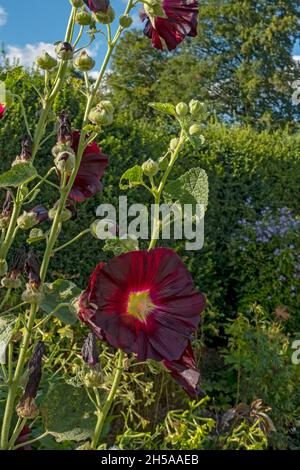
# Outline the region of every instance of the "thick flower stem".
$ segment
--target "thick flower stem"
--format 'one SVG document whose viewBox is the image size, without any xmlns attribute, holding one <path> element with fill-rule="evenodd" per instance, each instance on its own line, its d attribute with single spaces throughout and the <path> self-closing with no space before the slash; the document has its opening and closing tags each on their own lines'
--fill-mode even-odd
<svg viewBox="0 0 300 470">
<path fill-rule="evenodd" d="M 105 421 L 108 413 L 112 405 L 121 380 L 123 369 L 123 362 L 125 354 L 121 349 L 118 354 L 119 354 L 118 361 L 115 374 L 110 392 L 104 405 L 102 409 L 98 411 L 98 418 L 91 445 L 91 449 L 97 449 Z"/>
<path fill-rule="evenodd" d="M 12 383 L 10 384 L 3 421 L 2 427 L 1 440 L 1 449 L 4 450 L 8 449 L 8 442 L 12 416 L 14 412 L 15 405 L 15 401 L 18 391 L 20 380 L 23 373 L 24 366 L 31 337 L 31 333 L 33 328 L 37 308 L 37 304 L 32 304 L 30 309 L 30 313 L 28 319 L 26 327 L 26 331 L 23 337 L 22 343 L 20 348 L 20 352 L 17 364 L 13 378 Z"/>
</svg>

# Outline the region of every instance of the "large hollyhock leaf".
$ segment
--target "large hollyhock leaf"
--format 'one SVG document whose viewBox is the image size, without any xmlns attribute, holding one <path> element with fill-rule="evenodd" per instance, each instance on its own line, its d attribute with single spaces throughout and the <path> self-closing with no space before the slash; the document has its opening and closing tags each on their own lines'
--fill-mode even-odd
<svg viewBox="0 0 300 470">
<path fill-rule="evenodd" d="M 14 165 L 10 170 L 0 175 L 0 187 L 17 187 L 33 180 L 37 175 L 37 171 L 31 163 L 22 163 Z"/>
<path fill-rule="evenodd" d="M 208 203 L 209 187 L 207 173 L 202 168 L 192 168 L 186 173 L 174 181 L 167 184 L 164 191 L 164 197 L 167 202 L 177 202 L 182 205 L 187 204 L 202 204 L 206 210 Z"/>
<path fill-rule="evenodd" d="M 58 319 L 67 324 L 74 324 L 77 320 L 77 316 L 70 311 L 69 306 L 74 298 L 80 295 L 81 291 L 73 282 L 66 280 L 62 279 L 58 279 L 52 283 L 46 283 L 44 286 L 44 297 L 42 302 L 40 306 L 47 314 L 52 314 L 58 318 Z"/>
</svg>

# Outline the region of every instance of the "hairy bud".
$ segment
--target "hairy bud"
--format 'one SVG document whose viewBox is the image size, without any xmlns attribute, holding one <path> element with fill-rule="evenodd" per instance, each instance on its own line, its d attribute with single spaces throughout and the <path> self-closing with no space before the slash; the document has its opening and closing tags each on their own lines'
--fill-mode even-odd
<svg viewBox="0 0 300 470">
<path fill-rule="evenodd" d="M 59 42 L 56 46 L 55 51 L 59 59 L 66 61 L 72 59 L 73 55 L 73 49 L 71 44 L 67 42 Z"/>
<path fill-rule="evenodd" d="M 112 104 L 109 100 L 103 100 L 98 103 L 95 108 L 92 109 L 89 115 L 89 119 L 92 123 L 103 126 L 107 126 L 113 123 L 113 118 L 114 108 Z"/>
<path fill-rule="evenodd" d="M 45 51 L 36 59 L 36 64 L 43 70 L 47 70 L 47 71 L 51 70 L 55 67 L 57 66 L 57 60 L 50 55 Z"/>
<path fill-rule="evenodd" d="M 157 174 L 159 170 L 159 166 L 157 162 L 153 161 L 152 159 L 148 159 L 147 161 L 142 164 L 142 168 L 143 172 L 146 176 L 152 177 L 156 175 Z"/>
<path fill-rule="evenodd" d="M 94 12 L 93 15 L 96 21 L 101 24 L 110 24 L 114 21 L 115 17 L 115 12 L 114 10 L 110 5 L 105 12 L 97 11 L 99 12 Z"/>
<path fill-rule="evenodd" d="M 29 212 L 25 211 L 23 213 L 17 220 L 17 224 L 20 229 L 23 230 L 28 230 L 32 228 L 38 224 L 48 219 L 48 212 L 43 206 L 39 205 L 30 210 Z"/>
<path fill-rule="evenodd" d="M 83 7 L 81 10 L 76 13 L 75 22 L 82 26 L 87 26 L 91 24 L 93 20 L 91 14 Z"/>
<path fill-rule="evenodd" d="M 122 26 L 124 28 L 128 28 L 132 25 L 133 21 L 132 17 L 131 16 L 127 14 L 128 15 L 124 15 L 120 16 L 119 21 L 120 26 Z"/>
<path fill-rule="evenodd" d="M 95 65 L 95 61 L 90 57 L 86 51 L 82 51 L 76 58 L 74 62 L 74 66 L 79 70 L 82 72 L 86 72 L 91 70 L 93 69 Z"/>
<path fill-rule="evenodd" d="M 68 176 L 69 175 L 71 174 L 75 166 L 75 157 L 74 153 L 64 152 L 59 154 L 58 155 L 55 160 L 55 165 L 58 171 L 61 173 L 65 172 Z"/>
<path fill-rule="evenodd" d="M 187 115 L 189 111 L 189 108 L 187 104 L 183 102 L 181 102 L 177 104 L 176 108 L 176 112 L 179 117 L 183 117 Z"/>
</svg>

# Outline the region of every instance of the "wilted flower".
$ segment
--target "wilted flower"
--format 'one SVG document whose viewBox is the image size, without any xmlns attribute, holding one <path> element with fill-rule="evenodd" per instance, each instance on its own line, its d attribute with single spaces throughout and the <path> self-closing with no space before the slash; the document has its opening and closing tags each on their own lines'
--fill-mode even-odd
<svg viewBox="0 0 300 470">
<path fill-rule="evenodd" d="M 72 188 L 69 195 L 70 198 L 79 202 L 82 202 L 86 199 L 91 197 L 102 190 L 102 185 L 100 181 L 108 164 L 108 157 L 102 153 L 96 142 L 92 142 L 85 148 L 79 169 Z M 80 137 L 80 133 L 76 131 L 73 134 L 73 138 L 72 147 L 75 153 L 77 153 Z"/>
<path fill-rule="evenodd" d="M 198 0 L 149 0 L 144 6 L 141 12 L 141 19 L 146 22 L 144 30 L 144 34 L 152 40 L 152 45 L 158 49 L 163 50 L 165 44 L 170 51 L 174 49 L 188 36 L 195 37 L 197 34 Z"/>
<path fill-rule="evenodd" d="M 35 253 L 32 250 L 27 256 L 25 262 L 25 271 L 28 277 L 28 284 L 32 287 L 38 287 L 40 284 L 40 277 L 39 273 L 40 271 L 40 265 Z"/>
<path fill-rule="evenodd" d="M 2 211 L 0 214 L 0 229 L 5 229 L 7 228 L 12 214 L 13 208 L 13 200 L 12 195 L 10 190 L 7 190 L 6 195 L 6 197 L 2 207 Z"/>
<path fill-rule="evenodd" d="M 80 319 L 89 325 L 98 337 L 106 339 L 113 346 L 121 349 L 128 353 L 132 352 L 137 354 L 139 360 L 145 360 L 149 358 L 156 360 L 179 361 L 187 348 L 192 334 L 196 329 L 200 319 L 200 314 L 205 306 L 205 297 L 195 290 L 192 278 L 179 257 L 172 249 L 160 248 L 149 251 L 136 251 L 123 254 L 110 260 L 107 265 L 100 263 L 90 278 L 89 286 L 81 296 L 79 302 L 80 308 L 79 315 Z"/>
<path fill-rule="evenodd" d="M 100 12 L 102 13 L 106 13 L 110 4 L 110 0 L 84 0 L 85 4 L 90 8 L 90 10 L 96 13 Z"/>
<path fill-rule="evenodd" d="M 15 289 L 21 287 L 21 281 L 20 277 L 24 269 L 25 262 L 26 258 L 26 254 L 23 250 L 18 250 L 14 259 L 11 267 L 9 272 L 6 275 L 1 281 L 1 285 L 6 288 Z"/>
<path fill-rule="evenodd" d="M 48 211 L 42 205 L 38 205 L 30 210 L 29 212 L 25 211 L 23 213 L 17 220 L 18 227 L 23 230 L 27 230 L 30 229 L 48 219 Z"/>
<path fill-rule="evenodd" d="M 25 136 L 22 141 L 21 146 L 21 151 L 20 155 L 17 156 L 13 163 L 13 165 L 30 161 L 32 156 L 32 141 L 30 137 L 29 136 Z"/>
<path fill-rule="evenodd" d="M 166 368 L 170 371 L 171 375 L 176 381 L 186 392 L 189 395 L 193 398 L 197 398 L 199 391 L 198 386 L 200 379 L 200 373 L 197 368 L 195 359 L 192 348 L 190 342 L 187 347 L 184 351 L 180 359 L 176 361 L 172 361 L 164 360 L 163 363 Z"/>
</svg>

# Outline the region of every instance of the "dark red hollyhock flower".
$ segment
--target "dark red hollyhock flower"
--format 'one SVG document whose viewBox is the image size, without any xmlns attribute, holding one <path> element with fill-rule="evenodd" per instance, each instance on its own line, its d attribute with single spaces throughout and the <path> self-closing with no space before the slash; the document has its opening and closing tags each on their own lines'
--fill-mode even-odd
<svg viewBox="0 0 300 470">
<path fill-rule="evenodd" d="M 161 5 L 166 17 L 154 16 L 156 17 L 150 17 L 144 7 L 141 12 L 141 19 L 146 22 L 144 30 L 144 34 L 152 40 L 152 44 L 156 49 L 163 50 L 165 44 L 169 50 L 175 49 L 185 38 L 187 36 L 193 37 L 197 36 L 198 0 L 162 0 Z"/>
<path fill-rule="evenodd" d="M 6 109 L 4 105 L 0 103 L 0 121 L 4 116 L 5 112 L 5 108 Z"/>
<path fill-rule="evenodd" d="M 88 145 L 84 151 L 80 166 L 72 188 L 68 197 L 76 201 L 82 202 L 86 199 L 91 197 L 102 190 L 103 187 L 100 180 L 103 176 L 108 163 L 108 157 L 102 153 L 96 142 L 93 142 Z M 75 131 L 73 134 L 73 138 L 72 147 L 75 153 L 77 153 L 80 136 L 79 132 Z"/>
<path fill-rule="evenodd" d="M 89 286 L 81 296 L 79 302 L 80 309 L 79 314 L 80 319 L 89 325 L 99 338 L 104 339 L 113 346 L 121 349 L 128 353 L 132 352 L 137 354 L 139 360 L 145 360 L 149 358 L 160 361 L 165 359 L 169 361 L 179 361 L 189 343 L 190 337 L 196 329 L 200 319 L 200 313 L 205 307 L 205 297 L 195 289 L 192 278 L 179 257 L 173 250 L 165 248 L 158 248 L 150 251 L 135 251 L 123 254 L 110 260 L 107 265 L 99 264 L 90 279 Z"/>
<path fill-rule="evenodd" d="M 90 8 L 90 10 L 97 13 L 98 12 L 106 13 L 110 4 L 110 0 L 84 0 L 85 4 Z"/>
<path fill-rule="evenodd" d="M 192 348 L 190 342 L 189 342 L 187 347 L 184 351 L 180 359 L 176 361 L 163 360 L 164 366 L 170 371 L 171 375 L 176 381 L 186 392 L 192 398 L 197 398 L 200 391 L 198 388 L 198 386 L 200 379 L 200 372 L 197 370 L 196 363 Z"/>
</svg>

